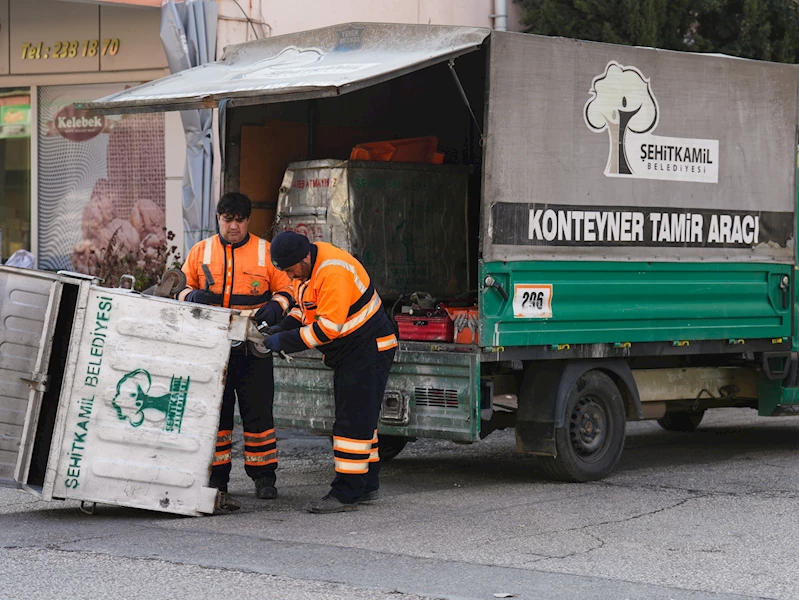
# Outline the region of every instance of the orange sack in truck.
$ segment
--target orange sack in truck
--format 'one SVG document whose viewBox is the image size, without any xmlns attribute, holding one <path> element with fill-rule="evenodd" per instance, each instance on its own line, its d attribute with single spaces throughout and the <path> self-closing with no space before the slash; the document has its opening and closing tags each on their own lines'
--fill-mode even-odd
<svg viewBox="0 0 799 600">
<path fill-rule="evenodd" d="M 438 138 L 434 136 L 371 142 L 359 144 L 354 147 L 350 156 L 350 160 L 403 162 L 416 163 L 443 164 L 444 154 L 438 151 Z"/>
</svg>

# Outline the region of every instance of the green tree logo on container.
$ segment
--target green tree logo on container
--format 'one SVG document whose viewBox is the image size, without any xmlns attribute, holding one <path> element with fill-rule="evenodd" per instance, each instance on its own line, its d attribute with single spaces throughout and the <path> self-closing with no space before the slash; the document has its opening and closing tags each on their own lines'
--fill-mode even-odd
<svg viewBox="0 0 799 600">
<path fill-rule="evenodd" d="M 149 372 L 143 369 L 138 369 L 128 373 L 117 383 L 115 396 L 112 402 L 112 407 L 116 410 L 118 418 L 123 421 L 127 420 L 133 427 L 140 427 L 146 419 L 155 422 L 164 421 L 164 431 L 180 433 L 190 381 L 189 377 L 184 378 L 172 376 L 168 393 L 160 395 L 154 395 L 151 390 L 152 382 Z"/>
</svg>

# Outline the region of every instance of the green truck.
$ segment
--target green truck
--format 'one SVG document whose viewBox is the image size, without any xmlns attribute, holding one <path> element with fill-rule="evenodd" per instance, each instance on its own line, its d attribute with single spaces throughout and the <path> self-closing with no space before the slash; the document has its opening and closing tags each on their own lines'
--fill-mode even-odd
<svg viewBox="0 0 799 600">
<path fill-rule="evenodd" d="M 89 108 L 110 112 L 218 108 L 224 160 L 223 190 L 243 188 L 243 166 L 254 159 L 246 142 L 254 126 L 271 140 L 270 151 L 256 156 L 262 168 L 286 173 L 270 201 L 277 204 L 276 228 L 302 231 L 314 240 L 332 241 L 356 254 L 368 268 L 388 310 L 401 315 L 404 297 L 424 291 L 439 299 L 475 298 L 477 343 L 402 340 L 384 400 L 379 430 L 384 459 L 397 454 L 408 439 L 435 438 L 474 443 L 498 428 L 515 427 L 518 451 L 534 455 L 548 475 L 565 481 L 589 481 L 608 475 L 622 454 L 627 420 L 656 419 L 666 430 L 693 431 L 710 407 L 750 407 L 763 416 L 791 415 L 799 402 L 796 274 L 797 66 L 460 27 L 352 23 L 231 46 L 219 62 L 179 73 L 92 103 Z M 332 378 L 314 350 L 289 363 L 276 361 L 278 423 L 327 432 L 333 420 Z M 359 142 L 437 136 L 443 165 L 350 160 L 350 150 Z"/>
</svg>

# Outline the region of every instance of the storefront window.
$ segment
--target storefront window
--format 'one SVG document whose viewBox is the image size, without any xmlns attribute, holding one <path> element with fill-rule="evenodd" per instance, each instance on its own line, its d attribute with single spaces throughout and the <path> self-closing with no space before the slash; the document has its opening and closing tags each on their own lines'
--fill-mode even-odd
<svg viewBox="0 0 799 600">
<path fill-rule="evenodd" d="M 75 103 L 99 98 L 125 89 L 125 84 L 73 85 L 39 87 L 38 208 L 38 237 L 39 267 L 48 270 L 64 269 L 106 277 L 103 269 L 117 259 L 128 258 L 133 261 L 128 272 L 138 278 L 138 269 L 145 269 L 149 259 L 166 245 L 165 218 L 165 155 L 163 114 L 114 116 L 92 115 L 74 108 Z"/>
<path fill-rule="evenodd" d="M 21 249 L 30 250 L 31 214 L 31 137 L 30 93 L 28 89 L 0 89 L 0 252 L 3 262 L 16 251 Z"/>
</svg>

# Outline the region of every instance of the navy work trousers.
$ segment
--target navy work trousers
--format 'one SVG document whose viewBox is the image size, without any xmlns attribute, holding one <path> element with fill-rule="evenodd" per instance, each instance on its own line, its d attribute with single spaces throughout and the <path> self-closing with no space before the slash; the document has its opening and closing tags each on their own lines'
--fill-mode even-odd
<svg viewBox="0 0 799 600">
<path fill-rule="evenodd" d="M 334 368 L 335 421 L 333 426 L 334 454 L 337 462 L 336 473 L 329 493 L 343 503 L 354 503 L 365 493 L 378 490 L 380 465 L 376 450 L 372 453 L 373 457 L 368 464 L 368 473 L 343 473 L 339 466 L 342 457 L 358 458 L 360 454 L 349 454 L 336 449 L 336 444 L 355 444 L 354 448 L 374 438 L 384 393 L 396 348 L 378 351 L 376 339 L 359 346 L 358 350 L 349 353 Z"/>
<path fill-rule="evenodd" d="M 230 356 L 226 385 L 223 394 L 216 451 L 211 473 L 211 486 L 226 491 L 231 469 L 232 432 L 234 424 L 234 407 L 237 398 L 244 431 L 245 471 L 249 477 L 256 479 L 268 477 L 274 485 L 277 456 L 273 411 L 274 389 L 273 357 L 260 358 L 248 353 L 234 349 Z"/>
</svg>

